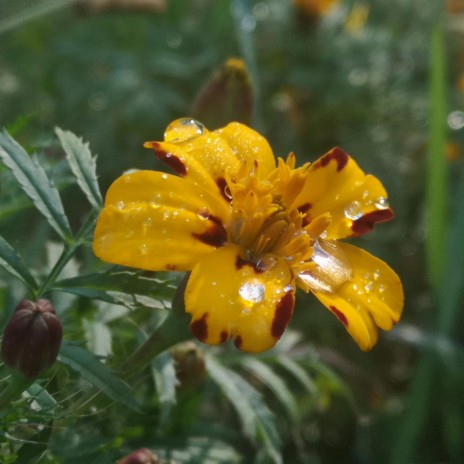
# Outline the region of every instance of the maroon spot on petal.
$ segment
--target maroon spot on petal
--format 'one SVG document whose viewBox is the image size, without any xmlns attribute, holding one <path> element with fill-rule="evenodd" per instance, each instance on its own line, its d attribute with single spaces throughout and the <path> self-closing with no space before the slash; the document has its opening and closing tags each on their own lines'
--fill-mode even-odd
<svg viewBox="0 0 464 464">
<path fill-rule="evenodd" d="M 352 222 L 351 228 L 353 231 L 355 236 L 359 236 L 371 231 L 376 223 L 390 221 L 394 216 L 394 212 L 390 209 L 383 209 L 381 210 L 377 210 L 366 214 L 360 218 Z"/>
<path fill-rule="evenodd" d="M 258 264 L 252 262 L 244 259 L 237 255 L 236 259 L 235 264 L 236 269 L 239 270 L 243 268 L 245 266 L 249 266 L 253 268 L 255 272 L 255 273 L 259 274 L 265 271 L 267 269 L 258 266 Z"/>
<path fill-rule="evenodd" d="M 349 160 L 349 155 L 343 150 L 339 147 L 336 147 L 326 154 L 315 163 L 313 165 L 314 168 L 318 168 L 327 166 L 332 160 L 336 161 L 337 165 L 337 172 L 339 172 L 345 167 Z"/>
<path fill-rule="evenodd" d="M 159 159 L 174 170 L 178 175 L 185 176 L 187 173 L 187 168 L 184 162 L 177 156 L 171 153 L 165 151 L 161 149 L 159 143 L 153 143 L 152 146 L 157 157 Z"/>
<path fill-rule="evenodd" d="M 309 216 L 308 212 L 312 207 L 313 206 L 309 203 L 306 203 L 297 208 L 298 211 L 302 214 L 304 214 L 304 216 L 302 220 L 302 226 L 304 227 L 310 223 L 311 221 L 310 214 Z"/>
<path fill-rule="evenodd" d="M 299 212 L 303 214 L 307 213 L 312 206 L 310 203 L 307 203 L 302 205 L 297 208 Z"/>
<path fill-rule="evenodd" d="M 347 319 L 344 313 L 342 312 L 334 306 L 330 306 L 329 308 L 330 310 L 339 320 L 345 327 L 348 327 L 349 324 Z"/>
<path fill-rule="evenodd" d="M 193 335 L 199 340 L 203 342 L 207 340 L 208 334 L 208 329 L 207 325 L 208 313 L 204 313 L 202 317 L 199 319 L 192 321 L 190 325 L 190 330 Z"/>
<path fill-rule="evenodd" d="M 223 178 L 219 178 L 215 181 L 218 187 L 223 198 L 229 203 L 230 203 L 232 199 L 230 191 L 227 183 L 225 179 Z"/>
<path fill-rule="evenodd" d="M 239 349 L 241 349 L 241 348 L 243 341 L 241 337 L 242 336 L 236 336 L 234 342 L 235 346 Z"/>
<path fill-rule="evenodd" d="M 229 335 L 227 331 L 222 331 L 220 335 L 220 343 L 223 343 L 229 339 Z"/>
<path fill-rule="evenodd" d="M 172 264 L 167 264 L 165 267 L 165 269 L 171 271 L 175 271 L 176 269 L 176 265 Z"/>
<path fill-rule="evenodd" d="M 396 319 L 392 318 L 391 317 L 392 321 L 392 325 L 395 326 L 398 322 Z"/>
<path fill-rule="evenodd" d="M 289 289 L 285 294 L 279 301 L 276 306 L 276 309 L 274 317 L 271 328 L 271 332 L 272 336 L 276 339 L 280 339 L 292 317 L 295 301 L 293 291 Z"/>
<path fill-rule="evenodd" d="M 192 236 L 206 244 L 217 248 L 224 245 L 227 240 L 227 232 L 223 225 L 220 219 L 212 215 L 206 210 L 202 211 L 198 211 L 198 215 L 210 221 L 210 223 L 207 228 L 203 233 L 192 233 Z"/>
</svg>

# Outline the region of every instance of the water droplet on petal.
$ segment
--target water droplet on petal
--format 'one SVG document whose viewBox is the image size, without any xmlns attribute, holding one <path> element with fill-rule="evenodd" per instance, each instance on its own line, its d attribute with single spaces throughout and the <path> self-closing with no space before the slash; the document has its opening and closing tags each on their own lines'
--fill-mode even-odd
<svg viewBox="0 0 464 464">
<path fill-rule="evenodd" d="M 151 227 L 153 224 L 153 219 L 150 217 L 148 217 L 143 220 L 143 225 L 146 227 Z"/>
<path fill-rule="evenodd" d="M 265 287 L 261 282 L 252 280 L 246 282 L 240 287 L 239 292 L 240 296 L 247 302 L 252 303 L 258 303 L 264 300 L 265 296 Z"/>
<path fill-rule="evenodd" d="M 361 203 L 357 201 L 354 201 L 349 204 L 345 207 L 344 213 L 345 217 L 351 220 L 356 220 L 362 217 L 363 213 L 363 209 Z"/>
<path fill-rule="evenodd" d="M 204 125 L 200 122 L 194 119 L 190 118 L 181 118 L 172 122 L 167 128 L 164 134 L 164 140 L 167 142 L 184 142 L 199 136 L 203 134 L 206 130 Z"/>
<path fill-rule="evenodd" d="M 115 205 L 118 210 L 123 210 L 125 207 L 125 203 L 122 201 L 117 201 Z"/>
<path fill-rule="evenodd" d="M 379 269 L 377 269 L 373 272 L 373 276 L 374 280 L 378 280 L 379 279 L 381 274 Z"/>
<path fill-rule="evenodd" d="M 142 255 L 145 256 L 148 254 L 148 246 L 146 244 L 142 244 L 139 246 L 139 250 Z"/>
<path fill-rule="evenodd" d="M 270 270 L 275 267 L 278 261 L 276 257 L 268 255 L 261 257 L 258 261 L 256 265 L 256 268 L 261 271 L 266 271 Z"/>
<path fill-rule="evenodd" d="M 314 242 L 314 251 L 311 259 L 317 266 L 314 270 L 302 272 L 297 276 L 310 290 L 325 293 L 333 293 L 342 285 L 346 282 L 351 279 L 353 272 L 347 257 L 343 252 L 341 248 L 334 243 L 325 240 L 319 239 Z"/>
<path fill-rule="evenodd" d="M 378 197 L 375 201 L 374 203 L 376 208 L 379 209 L 387 209 L 389 208 L 389 204 L 388 199 L 387 199 L 384 197 Z"/>
</svg>

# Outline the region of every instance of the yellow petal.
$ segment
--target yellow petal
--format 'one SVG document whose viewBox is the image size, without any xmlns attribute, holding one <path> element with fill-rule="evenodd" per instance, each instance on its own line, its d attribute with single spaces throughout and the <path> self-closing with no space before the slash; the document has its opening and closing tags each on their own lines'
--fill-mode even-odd
<svg viewBox="0 0 464 464">
<path fill-rule="evenodd" d="M 240 123 L 232 123 L 224 128 L 211 132 L 203 127 L 200 131 L 195 131 L 196 125 L 192 129 L 192 124 L 201 124 L 190 119 L 183 118 L 175 121 L 167 128 L 164 142 L 147 142 L 143 145 L 148 148 L 153 148 L 157 157 L 171 167 L 175 172 L 189 180 L 212 190 L 218 190 L 227 200 L 226 179 L 235 177 L 238 173 L 241 165 L 246 161 L 249 169 L 258 168 L 259 175 L 265 176 L 276 166 L 273 153 L 266 139 L 253 130 Z"/>
<path fill-rule="evenodd" d="M 185 293 L 185 301 L 186 311 L 192 315 L 191 332 L 202 342 L 215 345 L 234 337 L 237 348 L 249 352 L 260 352 L 271 348 L 276 343 L 283 333 L 292 316 L 295 298 L 292 272 L 284 260 L 271 255 L 265 257 L 262 265 L 258 266 L 242 259 L 239 246 L 227 245 L 202 258 L 192 271 Z"/>
<path fill-rule="evenodd" d="M 330 213 L 332 220 L 327 230 L 325 239 L 337 239 L 361 235 L 371 230 L 375 223 L 389 220 L 393 218 L 393 213 L 388 204 L 386 191 L 380 181 L 372 175 L 366 175 L 349 155 L 339 148 L 334 148 L 309 167 L 305 185 L 295 202 L 295 207 L 307 214 L 306 223 L 324 213 Z"/>
<path fill-rule="evenodd" d="M 257 164 L 260 177 L 264 177 L 270 173 L 276 166 L 275 158 L 272 150 L 266 139 L 254 130 L 240 123 L 234 122 L 229 124 L 224 128 L 215 131 L 227 142 L 233 153 L 235 153 L 240 162 L 245 161 L 250 167 Z"/>
<path fill-rule="evenodd" d="M 400 319 L 403 307 L 403 292 L 400 280 L 394 271 L 384 262 L 361 249 L 345 243 L 337 243 L 347 260 L 351 263 L 352 273 L 352 278 L 332 292 L 316 291 L 312 290 L 315 295 L 331 312 L 335 314 L 358 344 L 362 350 L 366 351 L 371 349 L 376 343 L 378 335 L 377 327 L 389 331 Z"/>
<path fill-rule="evenodd" d="M 191 270 L 199 258 L 225 243 L 227 235 L 223 225 L 228 219 L 229 210 L 225 201 L 209 192 L 178 177 L 154 171 L 140 171 L 120 177 L 114 182 L 108 191 L 104 207 L 97 222 L 93 245 L 95 254 L 105 261 L 118 264 L 150 270 Z"/>
</svg>

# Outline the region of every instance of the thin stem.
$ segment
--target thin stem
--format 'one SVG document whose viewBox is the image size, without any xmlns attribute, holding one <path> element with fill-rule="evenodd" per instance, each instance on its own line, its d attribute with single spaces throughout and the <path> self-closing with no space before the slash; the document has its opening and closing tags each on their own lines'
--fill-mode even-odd
<svg viewBox="0 0 464 464">
<path fill-rule="evenodd" d="M 145 368 L 156 356 L 178 343 L 189 339 L 191 336 L 188 326 L 189 318 L 184 309 L 184 294 L 189 275 L 187 274 L 179 286 L 173 299 L 172 306 L 170 313 L 163 323 L 156 330 L 126 361 L 122 367 L 123 377 L 128 378 Z"/>
<path fill-rule="evenodd" d="M 0 411 L 9 406 L 12 401 L 16 398 L 33 383 L 33 380 L 26 379 L 21 376 L 13 374 L 11 380 L 8 384 L 6 388 L 0 393 Z"/>
<path fill-rule="evenodd" d="M 96 217 L 95 211 L 92 211 L 71 243 L 66 244 L 58 260 L 35 294 L 36 299 L 40 298 L 50 291 L 51 288 L 67 264 L 74 255 L 76 251 L 82 244 L 90 229 L 93 227 Z"/>
</svg>

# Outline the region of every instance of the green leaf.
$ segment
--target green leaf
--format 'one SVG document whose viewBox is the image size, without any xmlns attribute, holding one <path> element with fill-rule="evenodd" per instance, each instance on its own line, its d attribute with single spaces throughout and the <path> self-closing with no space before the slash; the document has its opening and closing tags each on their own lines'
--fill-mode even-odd
<svg viewBox="0 0 464 464">
<path fill-rule="evenodd" d="M 135 394 L 132 388 L 97 358 L 94 354 L 83 348 L 74 344 L 63 342 L 59 355 L 59 360 L 77 372 L 85 379 L 99 389 L 110 398 L 116 402 L 126 406 L 135 411 L 139 412 L 139 407 L 134 398 Z"/>
<path fill-rule="evenodd" d="M 32 275 L 20 256 L 16 251 L 4 238 L 0 236 L 0 264 L 7 272 L 23 281 L 32 291 L 38 290 L 38 284 Z"/>
<path fill-rule="evenodd" d="M 20 145 L 4 130 L 0 135 L 0 157 L 4 163 L 12 172 L 24 191 L 33 202 L 36 207 L 43 215 L 51 226 L 64 240 L 68 241 L 72 236 L 71 229 L 62 204 L 60 196 L 57 189 L 52 184 L 48 176 L 42 166 L 38 163 L 37 159 L 32 159 Z"/>
<path fill-rule="evenodd" d="M 275 373 L 268 365 L 252 357 L 247 357 L 243 359 L 241 364 L 254 375 L 270 390 L 283 406 L 289 417 L 294 423 L 298 422 L 298 407 L 294 397 L 285 383 L 280 376 Z"/>
<path fill-rule="evenodd" d="M 235 372 L 223 366 L 211 356 L 206 356 L 206 363 L 207 370 L 211 378 L 219 387 L 235 409 L 241 422 L 243 432 L 247 438 L 257 445 L 262 445 L 270 463 L 280 464 L 283 462 L 280 451 L 280 440 L 273 415 L 265 403 L 261 394 L 243 378 Z"/>
<path fill-rule="evenodd" d="M 22 463 L 39 464 L 42 460 L 43 455 L 45 454 L 48 448 L 48 444 L 53 428 L 53 421 L 49 421 L 48 423 L 44 424 L 43 428 L 29 438 L 28 442 L 23 445 L 18 451 L 15 462 Z"/>
<path fill-rule="evenodd" d="M 176 403 L 176 387 L 178 383 L 172 355 L 168 352 L 164 352 L 152 361 L 151 365 L 161 410 L 160 419 L 160 424 L 165 424 L 173 407 Z"/>
<path fill-rule="evenodd" d="M 156 309 L 165 309 L 169 307 L 174 288 L 171 284 L 159 279 L 146 275 L 142 272 L 122 271 L 112 269 L 104 273 L 94 273 L 80 276 L 73 278 L 61 280 L 55 283 L 54 288 L 66 292 L 125 306 L 132 310 L 142 307 L 146 307 Z"/>
<path fill-rule="evenodd" d="M 77 180 L 79 186 L 86 196 L 91 205 L 98 210 L 102 207 L 103 202 L 98 183 L 96 172 L 96 157 L 92 157 L 88 143 L 84 143 L 82 139 L 78 137 L 70 131 L 64 131 L 59 128 L 55 128 L 56 133 L 66 154 L 67 159 L 73 173 Z"/>
<path fill-rule="evenodd" d="M 317 396 L 317 388 L 313 380 L 309 374 L 296 362 L 288 356 L 282 355 L 283 356 L 278 356 L 277 361 L 281 367 L 283 367 L 290 374 L 305 388 L 309 395 L 313 396 Z"/>
<path fill-rule="evenodd" d="M 35 401 L 34 411 L 39 411 L 43 414 L 44 413 L 53 413 L 58 404 L 56 400 L 53 397 L 43 386 L 37 383 L 33 383 L 27 390 L 25 394 Z"/>
</svg>

